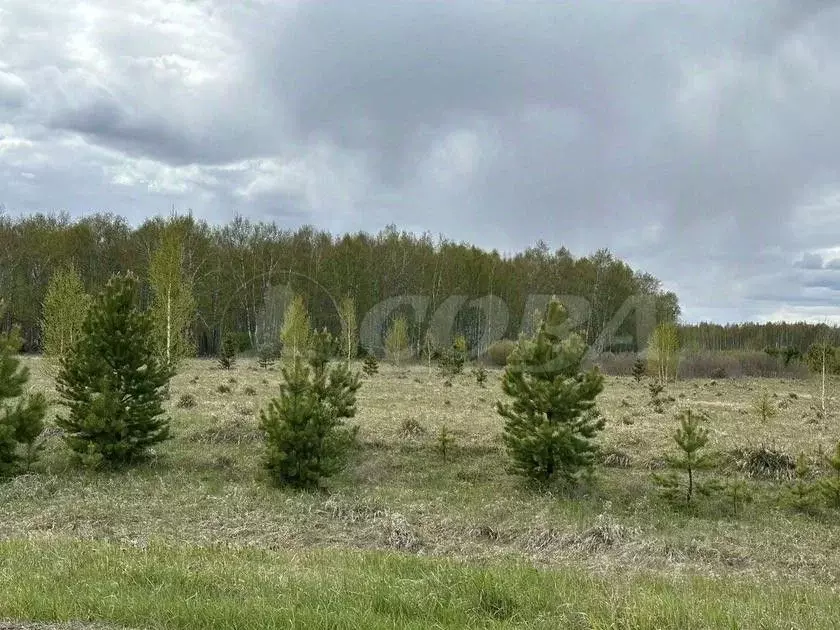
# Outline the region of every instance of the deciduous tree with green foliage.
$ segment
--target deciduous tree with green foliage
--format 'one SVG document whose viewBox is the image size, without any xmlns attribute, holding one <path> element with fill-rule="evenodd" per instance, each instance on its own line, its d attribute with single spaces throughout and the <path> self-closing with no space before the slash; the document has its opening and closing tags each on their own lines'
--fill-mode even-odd
<svg viewBox="0 0 840 630">
<path fill-rule="evenodd" d="M 77 456 L 90 465 L 130 463 L 142 457 L 150 447 L 170 437 L 169 420 L 164 414 L 163 405 L 164 395 L 172 374 L 171 369 L 160 356 L 155 340 L 152 318 L 148 312 L 141 311 L 138 305 L 139 286 L 135 276 L 118 274 L 111 278 L 103 292 L 94 300 L 83 323 L 82 336 L 62 359 L 56 386 L 69 412 L 57 418 L 57 425 L 65 431 L 64 440 Z"/>
<path fill-rule="evenodd" d="M 7 477 L 15 474 L 28 467 L 34 459 L 37 451 L 37 440 L 44 428 L 44 418 L 47 408 L 46 400 L 42 392 L 25 396 L 24 389 L 29 377 L 29 368 L 20 365 L 20 361 L 15 355 L 20 348 L 21 342 L 18 331 L 14 331 L 0 335 L 0 477 Z"/>
<path fill-rule="evenodd" d="M 385 344 L 386 354 L 389 360 L 397 366 L 409 357 L 409 337 L 407 320 L 403 317 L 399 317 L 394 319 L 386 335 Z"/>
<path fill-rule="evenodd" d="M 182 238 L 176 229 L 166 228 L 161 244 L 152 256 L 149 268 L 149 280 L 154 297 L 151 310 L 155 339 L 160 354 L 165 363 L 174 369 L 183 358 L 194 355 L 195 345 L 191 335 L 191 328 L 196 308 L 192 290 L 192 282 L 185 272 L 184 265 L 184 252 Z"/>
<path fill-rule="evenodd" d="M 555 481 L 574 482 L 592 471 L 598 450 L 593 440 L 606 424 L 596 408 L 596 398 L 603 388 L 603 377 L 597 368 L 582 372 L 581 363 L 587 348 L 579 335 L 563 333 L 568 316 L 560 301 L 552 300 L 548 305 L 536 336 L 532 339 L 522 338 L 509 358 L 502 382 L 503 392 L 512 398 L 511 402 L 497 402 L 497 411 L 505 418 L 504 441 L 512 461 L 511 471 L 544 483 Z"/>
<path fill-rule="evenodd" d="M 678 329 L 675 324 L 666 322 L 658 325 L 654 330 L 648 344 L 648 359 L 652 369 L 662 384 L 666 384 L 670 379 L 675 381 L 677 376 L 679 349 L 679 336 Z"/>
<path fill-rule="evenodd" d="M 279 484 L 300 488 L 316 488 L 323 479 L 334 474 L 344 466 L 347 453 L 355 438 L 355 432 L 344 424 L 345 419 L 353 417 L 356 412 L 356 393 L 361 384 L 358 375 L 351 372 L 346 361 L 331 367 L 325 352 L 315 350 L 332 347 L 332 338 L 324 331 L 313 336 L 313 351 L 308 364 L 299 357 L 293 363 L 282 368 L 284 380 L 280 387 L 280 396 L 271 400 L 266 409 L 260 412 L 260 426 L 266 437 L 266 450 L 264 463 L 273 480 Z"/>
<path fill-rule="evenodd" d="M 309 344 L 312 333 L 309 314 L 302 296 L 295 296 L 287 307 L 284 316 L 282 334 L 283 358 L 291 362 L 300 357 L 305 359 L 309 349 Z"/>
<path fill-rule="evenodd" d="M 50 278 L 43 306 L 42 330 L 43 336 L 43 353 L 46 358 L 59 360 L 81 335 L 82 326 L 91 298 L 85 291 L 81 277 L 75 266 L 71 264 L 57 269 Z"/>
</svg>

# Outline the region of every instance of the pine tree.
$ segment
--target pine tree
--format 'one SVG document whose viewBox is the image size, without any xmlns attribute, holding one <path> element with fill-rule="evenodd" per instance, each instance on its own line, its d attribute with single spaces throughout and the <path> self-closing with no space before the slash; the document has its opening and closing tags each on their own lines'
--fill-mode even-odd
<svg viewBox="0 0 840 630">
<path fill-rule="evenodd" d="M 274 344 L 268 342 L 261 344 L 258 350 L 258 363 L 261 368 L 267 369 L 274 364 L 279 353 L 275 344 Z"/>
<path fill-rule="evenodd" d="M 475 378 L 477 383 L 480 387 L 484 387 L 487 379 L 488 374 L 487 370 L 482 364 L 473 369 L 473 374 Z"/>
<path fill-rule="evenodd" d="M 379 367 L 379 363 L 375 355 L 369 353 L 365 358 L 363 365 L 363 371 L 366 376 L 371 377 L 378 373 Z"/>
<path fill-rule="evenodd" d="M 314 368 L 323 369 L 335 355 L 336 351 L 336 345 L 331 334 L 324 327 L 320 332 L 316 332 L 311 335 L 309 345 L 309 362 Z"/>
<path fill-rule="evenodd" d="M 339 308 L 341 321 L 341 335 L 339 344 L 341 355 L 349 361 L 357 356 L 359 343 L 355 301 L 352 297 L 348 296 L 342 300 Z"/>
<path fill-rule="evenodd" d="M 69 410 L 68 415 L 57 418 L 57 425 L 65 431 L 64 441 L 81 458 L 110 465 L 131 462 L 141 457 L 149 447 L 170 437 L 168 418 L 163 417 L 163 401 L 172 373 L 157 351 L 151 315 L 138 309 L 138 282 L 134 276 L 117 274 L 110 279 L 104 291 L 96 298 L 88 312 L 83 325 L 83 335 L 63 359 L 57 381 L 57 388 Z"/>
<path fill-rule="evenodd" d="M 744 505 L 753 501 L 753 497 L 747 482 L 742 478 L 738 477 L 730 480 L 724 485 L 724 491 L 727 497 L 731 502 L 733 510 L 733 517 L 738 517 L 740 508 Z"/>
<path fill-rule="evenodd" d="M 308 365 L 299 356 L 291 366 L 284 366 L 280 396 L 271 400 L 267 408 L 260 413 L 260 426 L 265 435 L 267 445 L 264 464 L 277 483 L 299 488 L 316 488 L 322 479 L 339 471 L 346 462 L 346 454 L 355 438 L 355 432 L 345 426 L 343 420 L 356 414 L 356 393 L 360 386 L 359 376 L 351 373 L 346 362 L 330 367 L 324 352 L 312 351 Z M 324 348 L 332 343 L 327 332 L 315 334 L 316 347 Z"/>
<path fill-rule="evenodd" d="M 82 325 L 91 300 L 89 295 L 85 293 L 81 277 L 75 266 L 70 265 L 56 270 L 50 279 L 44 301 L 42 326 L 43 338 L 43 355 L 51 359 L 60 359 L 73 345 L 81 335 Z"/>
<path fill-rule="evenodd" d="M 165 230 L 162 242 L 151 258 L 149 269 L 149 281 L 154 295 L 151 311 L 155 338 L 161 357 L 165 363 L 175 369 L 181 360 L 195 354 L 195 345 L 191 337 L 191 328 L 196 308 L 192 290 L 192 284 L 184 269 L 184 254 L 181 235 L 172 227 Z"/>
<path fill-rule="evenodd" d="M 443 461 L 446 462 L 450 448 L 454 441 L 454 439 L 449 432 L 446 425 L 442 425 L 437 436 L 437 449 L 440 454 Z"/>
<path fill-rule="evenodd" d="M 556 298 L 549 303 L 535 339 L 521 339 L 509 360 L 502 382 L 503 392 L 514 399 L 512 403 L 497 402 L 497 411 L 506 419 L 503 438 L 512 461 L 511 471 L 542 482 L 548 482 L 558 479 L 571 482 L 590 472 L 594 465 L 598 449 L 592 440 L 606 423 L 595 408 L 596 398 L 603 388 L 603 378 L 596 367 L 587 372 L 581 372 L 581 363 L 586 350 L 583 340 L 575 333 L 560 337 L 557 330 L 563 330 L 568 314 Z"/>
<path fill-rule="evenodd" d="M 386 354 L 389 360 L 398 366 L 404 360 L 408 357 L 409 337 L 407 320 L 403 317 L 398 317 L 392 323 L 388 331 L 385 342 Z"/>
<path fill-rule="evenodd" d="M 442 375 L 448 378 L 461 374 L 467 357 L 467 344 L 466 339 L 463 335 L 459 335 L 453 341 L 451 347 L 442 352 L 439 361 L 439 365 Z"/>
<path fill-rule="evenodd" d="M 700 423 L 708 419 L 705 415 L 694 412 L 689 408 L 677 415 L 681 424 L 672 437 L 681 451 L 678 457 L 669 458 L 669 462 L 673 468 L 685 471 L 686 479 L 684 486 L 680 481 L 676 473 L 654 474 L 654 480 L 661 488 L 664 496 L 673 502 L 680 502 L 681 498 L 685 500 L 686 505 L 690 505 L 696 491 L 702 494 L 708 494 L 716 487 L 714 483 L 698 484 L 696 478 L 696 473 L 711 466 L 711 461 L 707 453 L 703 452 L 708 442 L 708 432 Z"/>
<path fill-rule="evenodd" d="M 648 388 L 650 396 L 650 403 L 657 413 L 663 413 L 663 402 L 660 396 L 664 390 L 662 382 L 655 380 L 651 380 L 648 385 Z"/>
<path fill-rule="evenodd" d="M 24 386 L 28 382 L 29 372 L 28 368 L 20 365 L 20 361 L 15 355 L 20 348 L 21 342 L 17 329 L 12 332 L 0 335 L 0 477 L 11 476 L 29 467 L 35 457 L 37 449 L 37 440 L 44 428 L 44 418 L 47 408 L 46 399 L 42 393 L 24 395 Z M 14 400 L 14 404 L 6 403 L 7 400 Z"/>
<path fill-rule="evenodd" d="M 234 367 L 238 350 L 238 341 L 236 335 L 231 331 L 224 334 L 220 348 L 218 359 L 219 366 L 223 369 L 231 369 Z"/>
<path fill-rule="evenodd" d="M 711 467 L 711 461 L 707 453 L 702 452 L 709 440 L 709 433 L 700 423 L 708 419 L 705 415 L 693 412 L 689 408 L 677 415 L 680 425 L 674 434 L 674 439 L 681 452 L 679 456 L 669 458 L 670 465 L 674 468 L 685 471 L 686 479 L 684 486 L 676 473 L 654 474 L 654 480 L 660 487 L 664 496 L 671 501 L 680 502 L 681 498 L 685 500 L 686 505 L 691 505 L 691 500 L 694 496 L 695 491 L 706 494 L 715 488 L 715 483 L 703 484 L 697 483 L 696 472 Z"/>
<path fill-rule="evenodd" d="M 840 442 L 838 442 L 835 448 L 835 452 L 831 456 L 826 459 L 833 472 L 832 475 L 820 481 L 819 486 L 820 493 L 831 507 L 840 509 Z"/>
<path fill-rule="evenodd" d="M 645 361 L 641 358 L 637 358 L 634 362 L 632 370 L 632 375 L 636 382 L 640 383 L 646 374 L 647 368 Z"/>
<path fill-rule="evenodd" d="M 305 358 L 308 352 L 311 333 L 310 318 L 302 296 L 295 296 L 285 311 L 282 332 L 281 332 L 284 358 L 293 363 L 297 357 Z"/>
<path fill-rule="evenodd" d="M 778 415 L 778 410 L 773 403 L 771 397 L 767 391 L 765 391 L 753 401 L 752 409 L 759 417 L 764 425 L 771 419 Z"/>
<path fill-rule="evenodd" d="M 815 506 L 815 492 L 817 488 L 810 479 L 811 473 L 811 468 L 804 452 L 800 452 L 796 461 L 795 474 L 795 478 L 789 485 L 786 500 L 789 506 L 800 512 L 810 512 Z"/>
</svg>

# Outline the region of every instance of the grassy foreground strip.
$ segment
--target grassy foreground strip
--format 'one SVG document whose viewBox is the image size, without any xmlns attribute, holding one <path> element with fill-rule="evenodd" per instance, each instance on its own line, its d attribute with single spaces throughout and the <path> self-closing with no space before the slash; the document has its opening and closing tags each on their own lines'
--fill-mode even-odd
<svg viewBox="0 0 840 630">
<path fill-rule="evenodd" d="M 623 576 L 596 577 L 580 570 L 541 570 L 514 564 L 479 567 L 440 560 L 371 552 L 330 551 L 276 552 L 266 550 L 152 546 L 145 549 L 125 548 L 109 543 L 70 541 L 7 541 L 0 543 L 0 620 L 68 621 L 87 620 L 130 627 L 230 629 L 261 628 L 505 628 L 830 628 L 840 619 L 840 599 L 826 587 L 735 582 L 724 579 Z"/>
</svg>

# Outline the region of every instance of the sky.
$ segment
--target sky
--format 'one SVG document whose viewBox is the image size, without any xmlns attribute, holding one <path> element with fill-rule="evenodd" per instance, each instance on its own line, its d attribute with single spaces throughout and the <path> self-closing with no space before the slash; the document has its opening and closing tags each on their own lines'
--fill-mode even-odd
<svg viewBox="0 0 840 630">
<path fill-rule="evenodd" d="M 305 0 L 60 2 L 4 0 L 0 4 L 0 202 L 8 215 L 65 211 L 74 217 L 112 211 L 139 225 L 145 217 L 189 210 L 212 223 L 226 222 L 236 214 L 290 228 L 308 224 L 334 232 L 378 231 L 389 224 L 513 254 L 541 241 L 583 256 L 605 247 L 635 268 L 652 273 L 679 296 L 685 321 L 802 320 L 840 322 L 840 18 L 840 3 L 821 0 L 579 0 L 570 2 L 479 0 Z"/>
</svg>

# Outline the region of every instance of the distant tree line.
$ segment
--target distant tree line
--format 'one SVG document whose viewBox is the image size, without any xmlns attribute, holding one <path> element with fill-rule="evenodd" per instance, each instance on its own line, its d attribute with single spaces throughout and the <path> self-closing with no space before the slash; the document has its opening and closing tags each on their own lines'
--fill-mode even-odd
<svg viewBox="0 0 840 630">
<path fill-rule="evenodd" d="M 483 250 L 469 244 L 402 232 L 391 226 L 375 235 L 360 233 L 335 236 L 308 226 L 288 231 L 272 223 L 254 222 L 239 216 L 226 225 L 214 226 L 190 216 L 152 217 L 135 228 L 114 214 L 96 214 L 73 221 L 67 214 L 40 214 L 17 218 L 0 214 L 0 292 L 8 307 L 0 322 L 0 331 L 18 327 L 25 352 L 37 352 L 55 341 L 43 338 L 43 321 L 47 288 L 53 274 L 75 268 L 88 295 L 96 295 L 115 273 L 131 272 L 144 281 L 139 291 L 142 305 L 160 311 L 165 326 L 181 325 L 178 318 L 185 312 L 194 313 L 187 337 L 198 355 L 216 355 L 224 334 L 235 331 L 241 349 L 259 347 L 258 334 L 274 289 L 286 286 L 288 295 L 303 297 L 315 330 L 325 327 L 338 337 L 342 333 L 341 301 L 353 297 L 358 324 L 375 305 L 394 296 L 422 295 L 430 300 L 424 323 L 409 309 L 397 309 L 391 318 L 406 316 L 410 344 L 419 354 L 430 317 L 451 296 L 462 295 L 472 299 L 495 295 L 509 312 L 503 336 L 514 337 L 534 319 L 527 300 L 531 294 L 577 295 L 589 305 L 588 316 L 577 319 L 574 325 L 588 344 L 592 344 L 631 295 L 650 296 L 657 321 L 675 321 L 680 312 L 676 295 L 663 290 L 657 278 L 633 269 L 606 250 L 576 259 L 565 247 L 551 252 L 544 242 L 513 255 Z M 479 308 L 456 306 L 454 334 L 464 334 L 471 348 L 487 329 L 487 314 Z M 630 313 L 615 333 L 621 347 L 601 349 L 638 350 L 636 319 Z M 149 279 L 158 278 L 162 286 L 169 286 L 167 275 L 176 263 L 190 295 L 153 291 Z M 534 307 L 541 312 L 546 304 Z"/>
<path fill-rule="evenodd" d="M 704 323 L 681 325 L 679 334 L 682 347 L 693 351 L 764 351 L 774 355 L 799 357 L 806 355 L 811 347 L 816 344 L 840 345 L 840 328 L 823 323 L 789 322 L 724 324 Z"/>
</svg>

